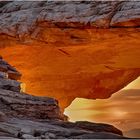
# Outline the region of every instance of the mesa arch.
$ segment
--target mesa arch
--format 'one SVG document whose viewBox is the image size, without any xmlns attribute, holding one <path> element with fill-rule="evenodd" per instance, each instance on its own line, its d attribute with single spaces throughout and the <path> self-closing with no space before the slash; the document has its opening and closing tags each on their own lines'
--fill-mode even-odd
<svg viewBox="0 0 140 140">
<path fill-rule="evenodd" d="M 140 50 L 139 48 L 140 44 L 139 40 L 140 32 L 139 26 L 140 16 L 139 18 L 140 9 L 139 2 L 120 2 L 122 3 L 114 2 L 92 3 L 89 2 L 85 3 L 80 2 L 72 3 L 67 2 L 58 4 L 55 2 L 50 2 L 46 4 L 45 2 L 37 2 L 33 5 L 32 2 L 11 2 L 0 8 L 0 16 L 2 20 L 0 22 L 0 53 L 7 61 L 18 69 L 22 74 L 21 82 L 26 83 L 26 92 L 36 95 L 49 96 L 58 99 L 61 107 L 65 108 L 77 97 L 94 99 L 99 98 L 108 98 L 115 92 L 119 90 L 135 79 L 140 75 Z M 92 6 L 100 10 L 100 12 L 95 14 L 90 12 Z M 16 6 L 12 8 L 9 7 L 11 3 L 15 4 Z M 84 13 L 81 12 L 80 5 L 84 9 Z M 68 11 L 67 9 L 69 6 L 74 9 Z M 49 7 L 55 7 L 51 11 Z M 32 9 L 28 8 L 32 4 Z"/>
</svg>

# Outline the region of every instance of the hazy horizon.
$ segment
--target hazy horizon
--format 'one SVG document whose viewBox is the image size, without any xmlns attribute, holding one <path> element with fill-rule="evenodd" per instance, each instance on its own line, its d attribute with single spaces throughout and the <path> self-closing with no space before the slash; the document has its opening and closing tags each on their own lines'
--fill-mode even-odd
<svg viewBox="0 0 140 140">
<path fill-rule="evenodd" d="M 108 123 L 113 125 L 117 127 L 123 131 L 128 131 L 134 129 L 138 129 L 140 125 L 140 113 L 139 109 L 140 99 L 140 88 L 139 84 L 140 78 L 138 78 L 132 82 L 127 86 L 121 90 L 114 94 L 108 99 L 101 99 L 93 100 L 78 98 L 75 99 L 69 107 L 65 110 L 65 114 L 69 116 L 71 122 L 72 121 L 76 121 L 83 120 L 95 122 L 104 123 Z"/>
</svg>

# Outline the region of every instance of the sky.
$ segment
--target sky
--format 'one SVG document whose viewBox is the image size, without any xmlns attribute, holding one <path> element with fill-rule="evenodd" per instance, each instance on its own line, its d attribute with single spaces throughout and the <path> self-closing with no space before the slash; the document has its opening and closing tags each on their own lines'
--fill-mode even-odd
<svg viewBox="0 0 140 140">
<path fill-rule="evenodd" d="M 70 120 L 71 121 L 86 120 L 94 122 L 100 122 L 112 124 L 120 129 L 124 131 L 132 130 L 133 129 L 140 128 L 140 78 L 138 78 L 123 89 L 112 95 L 112 97 L 108 99 L 89 100 L 89 99 L 76 98 L 69 107 L 65 110 L 65 114 L 69 116 Z"/>
</svg>

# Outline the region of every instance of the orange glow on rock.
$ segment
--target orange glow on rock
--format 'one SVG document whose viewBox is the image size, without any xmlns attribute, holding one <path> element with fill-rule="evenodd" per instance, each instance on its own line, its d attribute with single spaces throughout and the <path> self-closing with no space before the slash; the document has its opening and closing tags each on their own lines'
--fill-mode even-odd
<svg viewBox="0 0 140 140">
<path fill-rule="evenodd" d="M 26 92 L 36 95 L 43 96 L 49 96 L 58 99 L 62 108 L 66 107 L 77 97 L 94 99 L 95 98 L 108 98 L 113 93 L 119 90 L 135 79 L 139 76 L 140 60 L 140 51 L 139 47 L 140 45 L 138 36 L 140 36 L 139 30 L 131 29 L 88 29 L 82 30 L 72 29 L 64 35 L 63 30 L 58 32 L 63 35 L 54 39 L 58 40 L 60 41 L 53 44 L 50 43 L 46 44 L 42 44 L 41 41 L 36 44 L 37 41 L 34 41 L 30 44 L 22 42 L 17 42 L 13 39 L 8 41 L 1 37 L 2 42 L 6 47 L 0 49 L 0 53 L 7 61 L 18 69 L 22 73 L 22 77 L 21 81 L 26 84 Z M 78 41 L 74 39 L 70 40 L 69 35 L 71 35 L 76 32 L 78 37 L 83 39 Z M 13 45 L 9 47 L 8 44 L 9 42 Z M 65 41 L 65 44 L 61 43 Z M 53 29 L 50 30 L 53 32 Z"/>
</svg>

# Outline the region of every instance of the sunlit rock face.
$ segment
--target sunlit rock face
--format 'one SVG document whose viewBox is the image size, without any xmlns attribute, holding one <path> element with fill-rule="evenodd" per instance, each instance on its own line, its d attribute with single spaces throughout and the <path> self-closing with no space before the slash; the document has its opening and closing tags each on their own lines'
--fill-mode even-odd
<svg viewBox="0 0 140 140">
<path fill-rule="evenodd" d="M 54 97 L 59 100 L 61 107 L 64 108 L 70 104 L 72 100 L 78 97 L 95 99 L 96 98 L 108 98 L 115 92 L 119 90 L 138 77 L 140 73 L 140 50 L 139 48 L 140 44 L 139 40 L 140 32 L 139 26 L 140 16 L 140 2 L 95 2 L 45 2 L 47 1 L 39 2 L 19 2 L 15 1 L 7 4 L 0 8 L 0 32 L 0 46 L 1 48 L 0 53 L 4 58 L 18 69 L 23 75 L 22 80 L 26 85 L 26 89 L 31 94 Z"/>
</svg>

